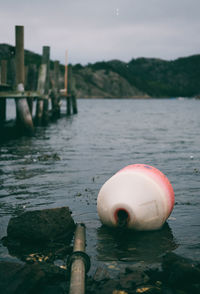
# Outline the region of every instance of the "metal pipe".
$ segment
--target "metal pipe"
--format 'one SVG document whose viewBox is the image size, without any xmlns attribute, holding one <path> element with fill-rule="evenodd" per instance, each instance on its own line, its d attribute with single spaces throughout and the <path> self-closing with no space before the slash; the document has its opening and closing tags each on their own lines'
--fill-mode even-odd
<svg viewBox="0 0 200 294">
<path fill-rule="evenodd" d="M 82 224 L 77 224 L 76 231 L 75 230 L 74 244 L 73 251 L 81 251 L 85 252 L 85 226 Z"/>
<path fill-rule="evenodd" d="M 85 292 L 85 276 L 86 272 L 84 256 L 85 255 L 85 226 L 82 224 L 78 224 L 76 228 L 75 234 L 74 241 L 73 253 L 71 257 L 72 258 L 71 267 L 71 272 L 70 285 L 69 294 L 84 294 Z"/>
</svg>

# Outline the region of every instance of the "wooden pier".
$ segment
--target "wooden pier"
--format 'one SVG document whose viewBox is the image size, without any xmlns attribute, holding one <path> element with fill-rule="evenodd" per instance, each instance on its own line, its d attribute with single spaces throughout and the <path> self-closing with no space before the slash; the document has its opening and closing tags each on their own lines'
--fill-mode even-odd
<svg viewBox="0 0 200 294">
<path fill-rule="evenodd" d="M 6 103 L 7 99 L 14 99 L 16 107 L 16 127 L 21 130 L 25 134 L 33 134 L 34 132 L 35 126 L 48 124 L 49 120 L 53 119 L 54 120 L 59 118 L 61 114 L 61 102 L 64 98 L 66 101 L 66 115 L 77 114 L 77 106 L 73 82 L 72 73 L 68 68 L 66 63 L 65 68 L 65 89 L 61 91 L 59 83 L 60 71 L 60 66 L 59 61 L 55 61 L 54 64 L 53 75 L 50 71 L 50 47 L 46 46 L 43 46 L 42 60 L 39 69 L 36 90 L 34 85 L 34 81 L 31 81 L 31 90 L 26 90 L 26 84 L 25 75 L 27 79 L 28 72 L 32 71 L 33 76 L 35 72 L 36 65 L 32 64 L 30 69 L 24 66 L 24 26 L 15 26 L 15 41 L 14 60 L 14 65 L 13 69 L 15 77 L 15 81 L 14 85 L 7 85 L 7 66 L 8 60 L 0 60 L 0 68 L 1 66 L 0 76 L 0 129 L 4 127 L 6 120 Z M 36 110 L 34 115 L 33 113 L 33 104 L 35 103 L 35 108 Z"/>
</svg>

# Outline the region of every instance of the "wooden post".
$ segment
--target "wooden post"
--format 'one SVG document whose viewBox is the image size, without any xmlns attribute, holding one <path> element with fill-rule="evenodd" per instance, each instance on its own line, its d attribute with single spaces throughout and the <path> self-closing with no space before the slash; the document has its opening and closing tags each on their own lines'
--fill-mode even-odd
<svg viewBox="0 0 200 294">
<path fill-rule="evenodd" d="M 48 46 L 43 46 L 43 50 L 42 63 L 46 65 L 46 78 L 45 85 L 44 94 L 48 95 L 49 94 L 49 90 L 50 74 L 50 47 Z M 48 99 L 46 99 L 44 100 L 43 109 L 43 114 L 42 121 L 44 125 L 47 125 L 49 118 L 49 103 Z"/>
<path fill-rule="evenodd" d="M 48 95 L 49 89 L 49 61 L 50 47 L 46 46 L 43 46 L 42 64 L 41 65 L 39 70 L 39 74 L 37 90 L 41 95 L 45 95 L 44 94 Z M 39 125 L 44 124 L 46 125 L 48 121 L 48 99 L 42 100 L 43 99 L 39 99 L 37 100 L 36 113 L 36 123 Z"/>
<path fill-rule="evenodd" d="M 41 64 L 39 71 L 39 75 L 38 82 L 37 91 L 42 95 L 44 94 L 45 90 L 46 75 L 47 69 L 47 65 L 45 64 Z M 43 113 L 43 100 L 38 98 L 37 100 L 36 111 L 36 121 L 37 125 L 41 125 L 42 121 Z"/>
<path fill-rule="evenodd" d="M 67 99 L 66 97 L 67 107 L 67 112 L 66 113 L 67 115 L 71 115 L 71 97 L 68 93 Z"/>
<path fill-rule="evenodd" d="M 12 89 L 16 90 L 16 70 L 15 53 L 15 47 L 11 47 L 9 51 L 9 55 L 8 66 L 9 70 L 8 75 L 8 82 L 12 88 Z"/>
<path fill-rule="evenodd" d="M 69 95 L 71 98 L 72 107 L 73 111 L 73 114 L 77 114 L 78 112 L 77 107 L 76 96 L 75 83 L 72 72 L 72 67 L 70 67 L 68 71 L 69 77 L 68 82 L 69 80 L 68 87 L 69 91 Z"/>
<path fill-rule="evenodd" d="M 27 65 L 24 67 L 24 88 L 27 89 L 28 75 L 28 73 L 29 69 Z"/>
<path fill-rule="evenodd" d="M 71 97 L 72 103 L 73 114 L 77 114 L 78 113 L 77 106 L 77 102 L 75 94 L 73 93 Z"/>
<path fill-rule="evenodd" d="M 16 75 L 16 87 L 19 92 L 23 92 L 24 90 L 24 27 L 22 26 L 16 26 L 15 29 L 15 38 L 16 36 L 15 43 L 16 46 L 15 51 Z M 28 134 L 33 133 L 33 125 L 32 118 L 26 98 L 20 98 L 15 100 L 16 102 L 17 123 L 18 123 L 20 127 L 22 127 L 24 131 L 30 133 Z"/>
<path fill-rule="evenodd" d="M 16 71 L 16 82 L 18 87 L 18 84 L 23 84 L 24 87 L 24 78 L 25 80 L 24 73 L 25 69 L 24 68 L 24 27 L 22 26 L 16 26 L 15 29 L 15 46 L 16 44 L 15 53 Z"/>
<path fill-rule="evenodd" d="M 64 82 L 65 88 L 65 95 L 67 98 L 67 92 L 68 88 L 67 90 L 68 86 L 68 52 L 66 49 L 65 67 L 65 84 Z"/>
<path fill-rule="evenodd" d="M 71 115 L 71 99 L 69 95 L 68 94 L 68 51 L 66 50 L 65 66 L 65 88 L 66 104 L 66 113 L 67 115 Z"/>
<path fill-rule="evenodd" d="M 37 99 L 36 110 L 36 116 L 35 121 L 36 125 L 40 125 L 39 126 L 42 124 L 43 108 L 43 100 L 39 98 Z"/>
<path fill-rule="evenodd" d="M 37 88 L 37 65 L 35 64 L 30 64 L 28 67 L 27 85 L 27 86 L 26 90 L 31 91 L 35 91 Z"/>
<path fill-rule="evenodd" d="M 29 71 L 29 68 L 32 66 L 25 66 L 25 86 L 26 90 L 28 87 L 29 78 L 28 80 Z M 33 98 L 28 98 L 27 101 L 29 108 L 29 110 L 32 117 L 33 103 Z"/>
<path fill-rule="evenodd" d="M 45 64 L 47 67 L 46 79 L 45 84 L 45 89 L 44 94 L 48 94 L 49 92 L 49 88 L 50 72 L 49 74 L 50 66 L 50 47 L 48 46 L 43 46 L 42 64 Z"/>
<path fill-rule="evenodd" d="M 58 86 L 59 80 L 59 61 L 55 61 L 54 64 L 54 76 L 55 86 L 54 86 L 57 91 L 59 86 L 59 84 Z"/>
<path fill-rule="evenodd" d="M 0 101 L 0 124 L 3 124 L 5 122 L 6 118 L 6 98 L 1 98 Z M 7 62 L 6 60 L 2 60 L 1 63 L 1 84 L 6 84 L 7 82 Z"/>
<path fill-rule="evenodd" d="M 6 84 L 7 82 L 7 60 L 1 60 L 1 84 Z"/>
<path fill-rule="evenodd" d="M 27 81 L 27 87 L 26 89 L 30 91 L 35 91 L 37 87 L 36 81 L 37 79 L 37 68 L 36 64 L 31 64 L 28 66 Z M 31 115 L 32 115 L 33 105 L 33 98 L 26 99 L 28 100 L 28 103 Z"/>
<path fill-rule="evenodd" d="M 54 75 L 53 86 L 53 90 L 51 95 L 52 99 L 52 106 L 53 118 L 58 118 L 60 115 L 60 105 L 59 88 L 59 61 L 55 61 L 54 64 Z"/>
</svg>

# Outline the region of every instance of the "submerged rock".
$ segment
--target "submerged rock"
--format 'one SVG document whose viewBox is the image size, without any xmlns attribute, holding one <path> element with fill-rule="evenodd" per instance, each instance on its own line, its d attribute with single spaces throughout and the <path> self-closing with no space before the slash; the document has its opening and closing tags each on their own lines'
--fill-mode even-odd
<svg viewBox="0 0 200 294">
<path fill-rule="evenodd" d="M 189 259 L 180 256 L 174 253 L 167 253 L 163 258 L 162 267 L 164 274 L 164 278 L 165 282 L 173 288 L 179 289 L 182 290 L 187 291 L 187 293 L 200 293 L 200 265 L 193 261 Z"/>
</svg>

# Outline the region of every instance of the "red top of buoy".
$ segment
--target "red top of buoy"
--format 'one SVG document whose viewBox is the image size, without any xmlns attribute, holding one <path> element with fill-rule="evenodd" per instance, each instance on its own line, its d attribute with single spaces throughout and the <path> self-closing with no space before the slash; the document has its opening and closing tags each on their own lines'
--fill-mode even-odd
<svg viewBox="0 0 200 294">
<path fill-rule="evenodd" d="M 159 183 L 166 192 L 168 196 L 169 204 L 169 214 L 170 214 L 173 208 L 175 200 L 173 187 L 168 179 L 161 171 L 154 167 L 149 165 L 143 164 L 133 164 L 125 167 L 120 170 L 119 170 L 118 174 L 119 173 L 127 171 L 136 171 L 140 172 L 149 176 L 154 180 Z"/>
</svg>

